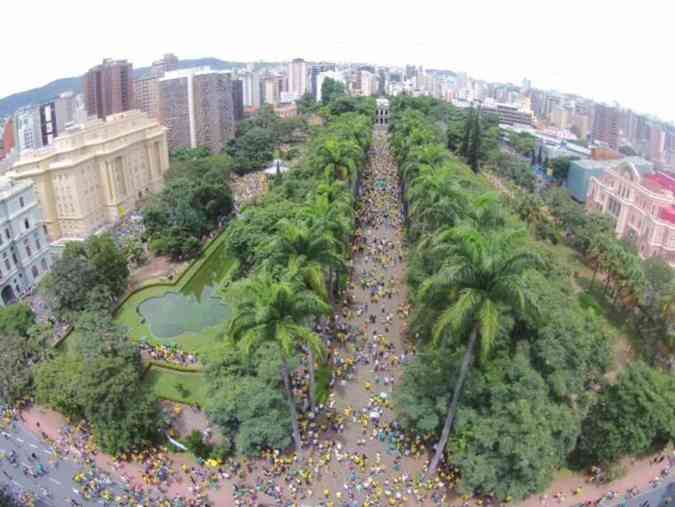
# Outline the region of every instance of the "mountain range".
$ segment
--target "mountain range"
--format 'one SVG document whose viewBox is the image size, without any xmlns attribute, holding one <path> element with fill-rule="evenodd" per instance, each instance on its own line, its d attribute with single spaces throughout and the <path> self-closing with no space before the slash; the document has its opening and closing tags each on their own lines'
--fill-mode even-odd
<svg viewBox="0 0 675 507">
<path fill-rule="evenodd" d="M 18 109 L 25 106 L 33 104 L 41 104 L 49 101 L 55 98 L 60 94 L 67 91 L 72 91 L 76 93 L 82 92 L 82 80 L 81 76 L 58 79 L 38 88 L 16 93 L 0 99 L 0 118 L 8 116 L 12 114 Z M 178 61 L 178 69 L 202 66 L 209 66 L 215 70 L 220 70 L 235 69 L 243 67 L 246 63 L 225 61 L 215 58 L 203 58 L 199 59 L 187 59 Z M 134 68 L 134 78 L 141 77 L 149 73 L 150 67 Z"/>
</svg>

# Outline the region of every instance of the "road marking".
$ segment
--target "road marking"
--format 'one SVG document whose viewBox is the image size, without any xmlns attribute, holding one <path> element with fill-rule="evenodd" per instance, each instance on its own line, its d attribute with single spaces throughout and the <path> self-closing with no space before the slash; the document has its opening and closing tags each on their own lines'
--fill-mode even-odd
<svg viewBox="0 0 675 507">
<path fill-rule="evenodd" d="M 12 480 L 13 484 L 18 485 L 16 486 L 21 486 L 21 484 L 15 480 L 13 478 Z"/>
<path fill-rule="evenodd" d="M 50 481 L 58 485 L 59 485 L 63 484 L 59 481 L 53 478 L 49 478 Z"/>
<path fill-rule="evenodd" d="M 19 437 L 16 437 L 16 440 L 21 443 L 24 443 L 24 440 Z"/>
<path fill-rule="evenodd" d="M 29 445 L 33 448 L 37 449 L 38 447 L 37 445 L 30 443 Z"/>
</svg>

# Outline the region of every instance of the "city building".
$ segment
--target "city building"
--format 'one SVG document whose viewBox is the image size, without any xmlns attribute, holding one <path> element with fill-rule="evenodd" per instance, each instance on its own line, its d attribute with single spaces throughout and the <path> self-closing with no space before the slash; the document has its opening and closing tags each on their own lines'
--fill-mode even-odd
<svg viewBox="0 0 675 507">
<path fill-rule="evenodd" d="M 168 147 L 171 152 L 181 148 L 194 148 L 198 146 L 206 146 L 213 154 L 222 152 L 228 140 L 234 138 L 237 124 L 243 116 L 243 104 L 242 81 L 232 79 L 231 73 L 213 70 L 207 67 L 168 71 L 159 81 L 159 112 L 160 122 L 168 128 Z"/>
<path fill-rule="evenodd" d="M 513 125 L 527 125 L 532 126 L 534 122 L 533 114 L 531 110 L 526 110 L 514 104 L 509 104 L 497 103 L 485 101 L 481 107 L 481 111 L 485 114 L 497 114 L 500 124 Z"/>
<path fill-rule="evenodd" d="M 596 104 L 592 132 L 593 141 L 600 141 L 605 143 L 612 149 L 618 149 L 619 141 L 619 112 L 618 108 L 601 104 Z"/>
<path fill-rule="evenodd" d="M 134 210 L 150 194 L 161 190 L 169 163 L 165 128 L 142 112 L 132 110 L 100 119 L 92 119 L 83 124 L 70 127 L 50 145 L 41 149 L 24 152 L 12 168 L 11 174 L 19 182 L 30 180 L 34 185 L 42 213 L 42 220 L 50 240 L 83 239 L 95 232 L 116 222 L 127 213 Z"/>
<path fill-rule="evenodd" d="M 103 63 L 92 68 L 83 76 L 83 87 L 85 98 L 86 108 L 88 115 L 97 117 L 102 119 L 110 115 L 129 110 L 134 108 L 133 65 L 125 60 L 117 60 L 105 59 Z"/>
<path fill-rule="evenodd" d="M 625 162 L 629 163 L 638 170 L 645 173 L 653 171 L 653 165 L 649 162 L 639 157 L 627 157 L 622 159 L 583 159 L 571 161 L 566 184 L 568 191 L 573 198 L 581 203 L 585 203 L 590 190 L 591 180 L 602 176 L 607 171 Z"/>
<path fill-rule="evenodd" d="M 151 76 L 134 79 L 134 86 L 135 108 L 144 112 L 150 117 L 159 120 L 159 81 L 157 77 Z"/>
<path fill-rule="evenodd" d="M 296 100 L 306 93 L 308 89 L 307 74 L 307 63 L 302 59 L 297 58 L 291 61 L 288 65 L 288 91 L 295 96 Z"/>
<path fill-rule="evenodd" d="M 583 140 L 587 139 L 591 131 L 591 119 L 587 114 L 575 113 L 570 116 L 569 128 L 578 138 Z"/>
<path fill-rule="evenodd" d="M 84 109 L 83 99 L 81 95 L 77 95 L 67 91 L 54 100 L 38 105 L 32 105 L 19 109 L 14 116 L 13 127 L 15 131 L 16 145 L 19 152 L 37 149 L 48 145 L 69 125 L 75 123 L 81 123 L 86 120 L 87 115 Z"/>
<path fill-rule="evenodd" d="M 156 78 L 163 77 L 166 72 L 173 71 L 178 69 L 178 64 L 179 60 L 175 55 L 171 53 L 167 53 L 159 60 L 153 62 L 151 66 L 150 76 Z"/>
<path fill-rule="evenodd" d="M 376 115 L 375 124 L 381 126 L 388 126 L 390 117 L 390 104 L 388 99 L 384 98 L 378 98 L 376 101 Z"/>
<path fill-rule="evenodd" d="M 149 117 L 160 120 L 159 107 L 159 78 L 161 78 L 168 72 L 178 69 L 178 58 L 172 54 L 165 54 L 163 58 L 152 63 L 149 75 L 138 78 L 133 81 L 134 91 L 135 108 L 145 112 Z"/>
<path fill-rule="evenodd" d="M 53 101 L 55 106 L 54 110 L 56 119 L 56 135 L 65 130 L 68 125 L 84 123 L 88 118 L 85 102 L 84 94 L 75 94 L 72 90 L 61 94 Z"/>
<path fill-rule="evenodd" d="M 256 72 L 245 72 L 238 76 L 242 83 L 242 101 L 244 107 L 250 107 L 259 108 L 261 105 L 261 83 L 259 74 Z"/>
<path fill-rule="evenodd" d="M 664 130 L 659 125 L 651 125 L 649 129 L 649 136 L 648 157 L 650 160 L 658 163 L 664 161 L 666 134 Z"/>
<path fill-rule="evenodd" d="M 643 257 L 659 256 L 665 259 L 671 266 L 675 267 L 675 177 L 666 173 L 641 170 L 629 161 L 624 160 L 599 175 L 591 178 L 587 207 L 590 210 L 612 215 L 616 220 L 615 231 L 618 237 L 626 238 L 634 242 L 637 246 L 639 254 Z"/>
<path fill-rule="evenodd" d="M 372 96 L 377 93 L 378 83 L 377 76 L 374 74 L 366 70 L 361 70 L 356 73 L 356 78 L 354 81 L 354 95 L 361 96 Z"/>
<path fill-rule="evenodd" d="M 42 147 L 42 137 L 40 125 L 40 112 L 39 107 L 33 106 L 27 106 L 18 110 L 14 116 L 14 124 L 16 140 L 16 145 L 19 152 L 35 149 Z"/>
<path fill-rule="evenodd" d="M 270 105 L 274 106 L 280 103 L 281 95 L 280 85 L 278 77 L 274 76 L 267 76 L 262 80 L 261 87 L 262 102 Z"/>
<path fill-rule="evenodd" d="M 566 108 L 558 106 L 554 106 L 551 111 L 550 116 L 550 123 L 555 126 L 561 129 L 567 129 L 570 124 L 570 112 Z"/>
<path fill-rule="evenodd" d="M 0 179 L 0 306 L 5 306 L 16 302 L 19 296 L 35 287 L 44 274 L 48 272 L 51 264 L 48 241 L 41 223 L 42 219 L 39 206 L 33 191 L 33 183 L 28 180 L 19 181 L 3 175 Z"/>
</svg>

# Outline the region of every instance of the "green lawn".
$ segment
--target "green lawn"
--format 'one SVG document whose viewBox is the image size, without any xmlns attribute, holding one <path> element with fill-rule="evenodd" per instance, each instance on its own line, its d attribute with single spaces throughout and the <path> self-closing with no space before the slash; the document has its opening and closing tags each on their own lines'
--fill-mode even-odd
<svg viewBox="0 0 675 507">
<path fill-rule="evenodd" d="M 203 373 L 186 373 L 158 367 L 152 366 L 147 373 L 144 380 L 151 388 L 154 393 L 160 398 L 192 405 L 198 404 L 202 407 L 206 406 L 208 398 L 207 392 L 207 388 Z"/>
</svg>

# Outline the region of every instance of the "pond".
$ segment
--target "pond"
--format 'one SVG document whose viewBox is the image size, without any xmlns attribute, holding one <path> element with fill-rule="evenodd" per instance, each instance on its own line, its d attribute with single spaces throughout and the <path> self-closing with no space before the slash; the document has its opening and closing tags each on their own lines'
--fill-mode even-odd
<svg viewBox="0 0 675 507">
<path fill-rule="evenodd" d="M 229 308 L 223 303 L 217 289 L 231 264 L 225 253 L 225 245 L 223 241 L 210 255 L 179 291 L 171 291 L 159 296 L 146 299 L 138 305 L 138 311 L 154 337 L 160 339 L 165 340 L 186 334 L 197 333 L 205 329 L 225 321 L 229 316 Z"/>
</svg>

